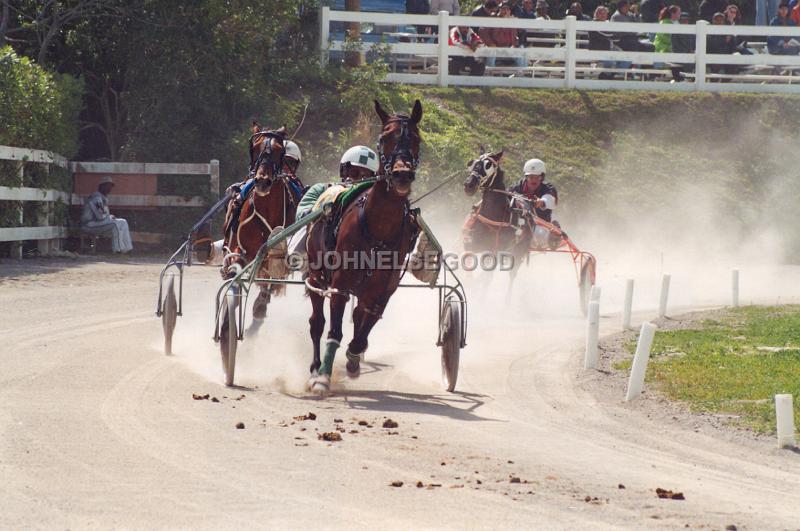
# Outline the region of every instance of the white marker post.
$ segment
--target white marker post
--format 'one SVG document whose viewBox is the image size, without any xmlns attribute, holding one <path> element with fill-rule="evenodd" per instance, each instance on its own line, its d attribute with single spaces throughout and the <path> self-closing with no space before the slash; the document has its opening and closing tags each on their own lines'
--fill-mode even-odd
<svg viewBox="0 0 800 531">
<path fill-rule="evenodd" d="M 664 274 L 662 278 L 662 285 L 661 287 L 658 317 L 663 319 L 666 315 L 666 313 L 670 282 L 670 278 L 671 278 L 669 274 Z"/>
<path fill-rule="evenodd" d="M 739 270 L 735 269 L 732 272 L 731 281 L 732 279 L 732 306 L 735 308 L 739 306 Z"/>
<path fill-rule="evenodd" d="M 654 337 L 656 326 L 648 322 L 644 322 L 642 325 L 631 370 L 627 392 L 626 401 L 629 401 L 639 396 L 642 392 L 644 384 L 645 375 L 649 359 L 650 351 Z"/>
<path fill-rule="evenodd" d="M 796 446 L 793 404 L 793 398 L 791 394 L 777 394 L 775 398 L 777 428 L 778 448 L 790 448 Z"/>
<path fill-rule="evenodd" d="M 584 366 L 585 369 L 596 369 L 598 361 L 598 348 L 599 326 L 599 301 L 593 300 L 588 305 L 587 333 L 585 359 Z"/>
<path fill-rule="evenodd" d="M 626 282 L 626 287 L 622 319 L 622 326 L 623 330 L 631 329 L 631 322 L 632 304 L 634 284 L 634 280 L 629 278 Z"/>
<path fill-rule="evenodd" d="M 590 297 L 590 301 L 599 301 L 601 296 L 601 289 L 599 286 L 595 285 L 592 288 Z"/>
</svg>

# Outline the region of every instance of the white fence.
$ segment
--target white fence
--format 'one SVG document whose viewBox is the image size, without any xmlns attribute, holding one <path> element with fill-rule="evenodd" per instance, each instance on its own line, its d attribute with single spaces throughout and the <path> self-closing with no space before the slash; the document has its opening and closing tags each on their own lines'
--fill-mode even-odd
<svg viewBox="0 0 800 531">
<path fill-rule="evenodd" d="M 321 10 L 320 24 L 322 61 L 328 60 L 330 52 L 357 49 L 368 50 L 372 43 L 348 43 L 331 37 L 331 23 L 359 23 L 388 28 L 383 35 L 395 40 L 403 39 L 411 42 L 388 42 L 392 65 L 408 66 L 406 73 L 397 68 L 386 76 L 385 81 L 445 86 L 449 85 L 581 89 L 634 89 L 723 92 L 800 92 L 800 56 L 774 55 L 767 53 L 762 41 L 747 49 L 752 55 L 733 54 L 727 55 L 706 53 L 707 36 L 718 35 L 755 37 L 765 42 L 769 35 L 800 39 L 800 27 L 782 27 L 710 25 L 703 20 L 691 25 L 577 21 L 574 16 L 561 20 L 552 20 L 451 16 L 444 12 L 434 15 L 416 15 L 334 11 L 326 7 Z M 409 31 L 411 25 L 437 27 L 439 35 L 446 36 L 454 25 L 523 29 L 556 36 L 542 41 L 552 41 L 557 47 L 498 48 L 482 46 L 475 51 L 448 45 L 448 39 Z M 661 33 L 694 35 L 695 53 L 666 53 L 593 50 L 580 48 L 587 34 L 593 31 L 608 33 L 648 34 Z M 524 57 L 526 66 L 522 68 L 488 69 L 485 76 L 450 75 L 444 66 L 455 56 L 511 58 Z M 673 83 L 669 67 L 673 65 L 690 65 L 684 73 L 688 81 Z M 736 73 L 708 73 L 708 65 L 738 65 Z M 607 68 L 606 62 L 630 62 L 635 68 Z M 616 75 L 622 79 L 599 79 L 601 73 Z"/>
<path fill-rule="evenodd" d="M 69 164 L 64 157 L 47 151 L 0 146 L 0 160 L 12 161 L 17 162 L 16 166 L 20 187 L 12 187 L 0 186 L 0 201 L 38 201 L 46 203 L 46 207 L 36 221 L 39 226 L 31 227 L 0 227 L 0 242 L 20 242 L 27 240 L 36 240 L 41 253 L 47 253 L 60 246 L 60 239 L 66 237 L 67 229 L 63 226 L 53 226 L 54 203 L 59 200 L 68 204 L 71 194 L 61 191 L 23 187 L 24 171 L 25 162 L 44 164 L 48 169 L 51 164 L 67 169 Z M 12 250 L 12 255 L 22 258 L 22 244 L 17 243 Z M 24 223 L 22 206 L 18 210 L 18 216 L 19 226 Z"/>
<path fill-rule="evenodd" d="M 24 202 L 29 201 L 48 203 L 36 219 L 37 226 L 24 226 L 22 205 L 18 207 L 19 227 L 0 227 L 0 242 L 15 242 L 11 256 L 22 258 L 22 241 L 36 241 L 40 254 L 47 254 L 56 249 L 60 249 L 64 238 L 68 237 L 69 229 L 63 225 L 53 225 L 54 219 L 55 203 L 60 201 L 68 205 L 82 205 L 86 194 L 74 193 L 75 177 L 89 174 L 136 175 L 194 175 L 210 177 L 210 194 L 214 197 L 219 197 L 219 161 L 213 160 L 209 163 L 193 164 L 165 163 L 83 162 L 70 162 L 60 155 L 47 151 L 4 146 L 0 146 L 0 160 L 16 161 L 20 187 L 0 186 L 0 201 Z M 25 163 L 39 163 L 47 166 L 55 165 L 67 170 L 73 175 L 73 188 L 72 192 L 23 187 Z M 109 206 L 130 209 L 153 207 L 203 207 L 208 203 L 207 198 L 199 195 L 187 198 L 168 195 L 142 195 L 110 194 Z M 157 243 L 160 235 L 132 232 L 134 241 Z"/>
</svg>

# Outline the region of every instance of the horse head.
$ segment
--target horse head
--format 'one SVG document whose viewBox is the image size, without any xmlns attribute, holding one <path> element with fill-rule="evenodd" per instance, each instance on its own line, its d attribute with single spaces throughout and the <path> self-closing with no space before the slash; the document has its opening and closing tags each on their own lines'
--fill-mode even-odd
<svg viewBox="0 0 800 531">
<path fill-rule="evenodd" d="M 282 171 L 285 148 L 284 144 L 287 134 L 285 127 L 275 130 L 262 130 L 260 126 L 254 122 L 253 127 L 253 134 L 250 139 L 250 174 L 255 180 L 255 191 L 262 195 L 268 193 L 271 186 L 278 177 Z"/>
<path fill-rule="evenodd" d="M 464 191 L 468 196 L 472 196 L 479 188 L 483 191 L 495 188 L 499 181 L 497 177 L 501 175 L 500 162 L 503 155 L 503 150 L 495 153 L 488 152 L 483 154 L 477 159 L 470 161 L 467 166 L 470 172 L 464 183 Z"/>
<path fill-rule="evenodd" d="M 375 99 L 375 109 L 382 122 L 383 127 L 379 139 L 377 149 L 380 160 L 379 175 L 385 177 L 389 185 L 398 195 L 405 196 L 410 193 L 411 187 L 419 161 L 419 154 L 421 139 L 418 125 L 422 117 L 422 106 L 419 100 L 415 101 L 411 115 L 395 114 L 390 115 L 381 106 L 379 102 Z"/>
</svg>

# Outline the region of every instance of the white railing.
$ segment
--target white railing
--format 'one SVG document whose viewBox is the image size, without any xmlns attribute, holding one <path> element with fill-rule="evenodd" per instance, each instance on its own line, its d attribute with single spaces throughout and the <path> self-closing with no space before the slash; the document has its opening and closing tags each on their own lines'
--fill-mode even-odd
<svg viewBox="0 0 800 531">
<path fill-rule="evenodd" d="M 0 242 L 14 242 L 12 256 L 22 258 L 22 241 L 36 241 L 40 254 L 47 254 L 56 249 L 60 249 L 64 238 L 68 236 L 68 227 L 60 225 L 53 225 L 56 202 L 61 201 L 67 205 L 78 206 L 83 205 L 85 198 L 76 193 L 62 191 L 23 187 L 25 163 L 38 163 L 58 166 L 67 170 L 73 175 L 73 187 L 75 174 L 150 175 L 194 175 L 210 177 L 210 194 L 214 197 L 219 197 L 220 162 L 214 159 L 208 163 L 193 164 L 173 163 L 89 162 L 70 162 L 60 155 L 47 151 L 4 146 L 0 146 L 0 160 L 16 161 L 20 187 L 0 186 L 0 201 L 20 202 L 33 201 L 48 203 L 37 218 L 38 227 L 24 227 L 23 208 L 18 207 L 19 227 L 0 227 Z M 109 206 L 132 209 L 147 207 L 200 207 L 208 205 L 207 198 L 200 195 L 187 198 L 170 195 L 138 195 L 110 194 Z M 132 232 L 133 240 L 156 244 L 159 235 Z"/>
<path fill-rule="evenodd" d="M 392 27 L 421 26 L 436 26 L 440 35 L 447 36 L 453 26 L 472 26 L 521 29 L 559 35 L 553 41 L 562 42 L 562 46 L 550 48 L 533 47 L 517 48 L 480 47 L 475 51 L 448 45 L 447 39 L 423 34 L 408 33 L 406 38 L 423 42 L 387 42 L 394 64 L 424 64 L 421 72 L 389 72 L 384 81 L 445 86 L 449 85 L 587 89 L 636 89 L 721 92 L 800 92 L 800 56 L 774 55 L 767 53 L 721 55 L 706 53 L 706 38 L 712 35 L 742 36 L 763 38 L 776 36 L 800 39 L 800 27 L 716 26 L 703 21 L 691 25 L 577 21 L 574 16 L 559 20 L 552 20 L 451 16 L 446 11 L 435 15 L 415 15 L 336 11 L 323 7 L 320 18 L 321 44 L 321 59 L 326 62 L 331 52 L 358 49 L 367 51 L 372 43 L 349 43 L 331 38 L 330 24 L 338 22 L 363 23 Z M 628 52 L 583 49 L 578 46 L 592 30 L 607 33 L 649 34 L 658 33 L 694 35 L 695 53 Z M 523 57 L 527 66 L 521 68 L 489 69 L 484 76 L 449 75 L 448 68 L 439 68 L 455 56 L 511 58 Z M 671 81 L 668 68 L 672 65 L 689 65 L 684 74 L 689 82 L 675 83 L 651 81 L 646 79 Z M 720 74 L 707 72 L 707 65 L 739 65 L 741 72 Z M 638 68 L 605 68 L 602 62 L 630 62 Z M 598 79 L 598 74 L 605 72 L 620 75 L 623 79 Z M 489 75 L 495 73 L 507 74 L 500 77 Z"/>
<path fill-rule="evenodd" d="M 60 201 L 69 204 L 71 194 L 63 191 L 23 187 L 24 171 L 25 162 L 44 164 L 49 169 L 50 164 L 68 169 L 68 161 L 63 157 L 48 151 L 27 149 L 5 146 L 0 146 L 0 160 L 17 162 L 16 169 L 20 185 L 19 187 L 12 187 L 0 186 L 0 201 L 14 201 L 19 202 L 30 201 L 45 202 L 46 206 L 38 215 L 36 221 L 39 226 L 29 227 L 23 227 L 24 219 L 21 204 L 18 210 L 18 217 L 19 227 L 0 227 L 0 242 L 20 242 L 28 240 L 36 240 L 40 253 L 48 254 L 51 250 L 60 246 L 60 239 L 66 237 L 67 227 L 52 225 L 55 210 L 54 203 Z M 22 257 L 22 245 L 18 243 L 12 248 L 12 256 Z"/>
</svg>

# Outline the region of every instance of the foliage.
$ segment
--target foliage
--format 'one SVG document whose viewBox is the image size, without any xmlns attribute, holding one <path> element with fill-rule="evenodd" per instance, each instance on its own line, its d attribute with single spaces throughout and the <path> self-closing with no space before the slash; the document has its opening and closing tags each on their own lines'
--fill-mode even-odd
<svg viewBox="0 0 800 531">
<path fill-rule="evenodd" d="M 17 55 L 9 46 L 0 48 L 0 122 L 3 126 L 0 130 L 0 144 L 5 145 L 33 147 L 57 152 L 67 156 L 74 154 L 77 148 L 77 116 L 80 110 L 81 81 L 73 77 L 51 73 L 28 58 Z"/>
<path fill-rule="evenodd" d="M 706 320 L 694 329 L 657 332 L 651 351 L 651 359 L 646 377 L 648 381 L 654 382 L 668 397 L 688 403 L 694 410 L 735 415 L 737 423 L 765 433 L 774 433 L 775 427 L 774 394 L 787 393 L 800 396 L 800 313 L 799 306 L 781 306 L 777 307 L 747 307 L 728 311 L 718 320 Z M 800 420 L 800 401 L 795 401 L 795 415 Z M 619 370 L 630 366 L 628 362 L 616 366 Z"/>
</svg>

